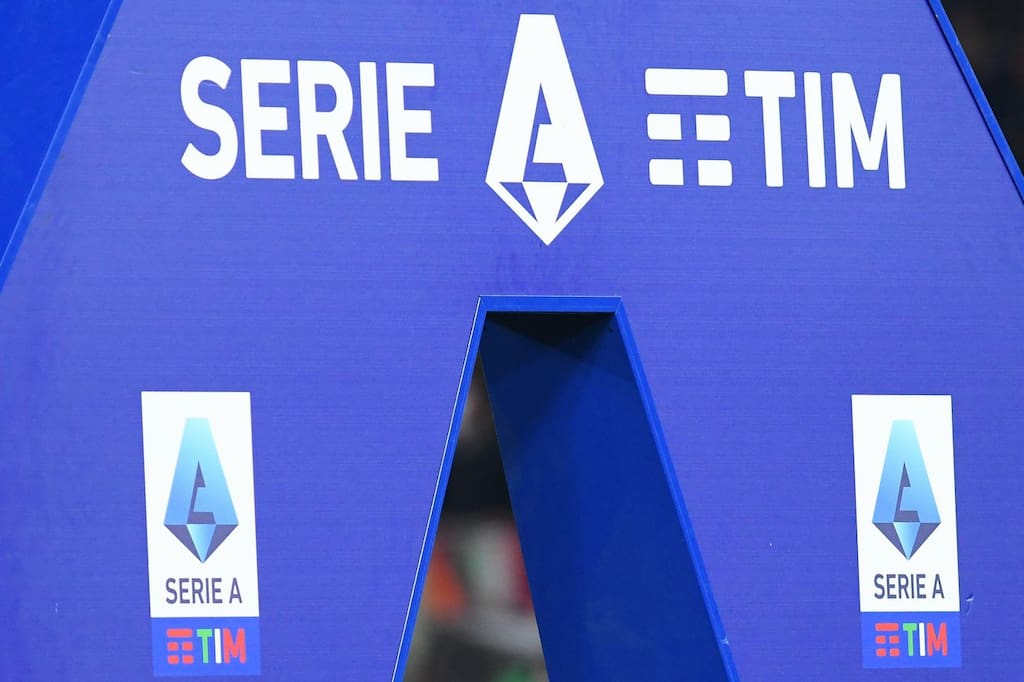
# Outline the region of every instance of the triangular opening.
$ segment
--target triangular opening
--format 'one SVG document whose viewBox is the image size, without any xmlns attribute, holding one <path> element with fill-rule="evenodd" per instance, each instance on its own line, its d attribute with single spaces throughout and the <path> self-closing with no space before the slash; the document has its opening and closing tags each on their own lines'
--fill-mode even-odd
<svg viewBox="0 0 1024 682">
<path fill-rule="evenodd" d="M 528 682 L 535 680 L 614 682 L 625 680 L 735 680 L 735 670 L 625 314 L 618 298 L 530 297 L 482 297 L 467 359 L 474 380 L 464 380 L 455 406 L 460 428 L 446 451 L 394 679 L 404 681 Z M 528 620 L 531 600 L 536 614 L 536 629 Z"/>
<path fill-rule="evenodd" d="M 569 209 L 590 185 L 589 183 L 568 183 L 558 214 L 559 219 Z"/>
<path fill-rule="evenodd" d="M 404 682 L 544 682 L 548 679 L 499 448 L 481 360 L 476 360 L 459 432 L 433 548 L 420 601 Z"/>
<path fill-rule="evenodd" d="M 526 193 L 525 187 L 523 182 L 502 182 L 501 186 L 505 188 L 515 200 L 535 218 L 537 217 Z"/>
</svg>

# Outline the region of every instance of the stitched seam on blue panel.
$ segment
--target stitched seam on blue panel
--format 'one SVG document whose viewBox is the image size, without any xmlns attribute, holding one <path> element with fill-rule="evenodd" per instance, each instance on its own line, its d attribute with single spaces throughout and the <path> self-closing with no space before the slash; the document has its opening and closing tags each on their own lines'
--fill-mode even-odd
<svg viewBox="0 0 1024 682">
<path fill-rule="evenodd" d="M 111 0 L 109 5 L 101 21 L 95 38 L 90 48 L 46 152 L 10 238 L 0 253 L 0 293 L 12 267 L 28 226 L 34 216 L 43 192 L 51 175 L 85 93 L 120 8 L 122 0 Z"/>
<path fill-rule="evenodd" d="M 979 110 L 999 151 L 1022 200 L 1024 200 L 1024 176 L 987 99 L 940 0 L 927 0 L 930 6 L 951 52 L 958 65 Z"/>
</svg>

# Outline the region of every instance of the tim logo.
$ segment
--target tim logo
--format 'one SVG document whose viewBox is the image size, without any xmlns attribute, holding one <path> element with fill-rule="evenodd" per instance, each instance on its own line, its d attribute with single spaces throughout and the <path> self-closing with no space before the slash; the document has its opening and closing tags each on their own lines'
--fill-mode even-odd
<svg viewBox="0 0 1024 682">
<path fill-rule="evenodd" d="M 946 622 L 933 622 L 877 622 L 874 627 L 875 639 L 875 656 L 880 658 L 948 656 L 948 630 Z"/>
<path fill-rule="evenodd" d="M 957 667 L 961 665 L 960 611 L 951 396 L 855 395 L 852 399 L 856 492 L 858 563 L 863 665 L 868 668 L 919 667 Z"/>
<path fill-rule="evenodd" d="M 518 27 L 485 181 L 546 246 L 550 244 L 603 185 L 603 179 L 558 26 L 554 15 L 521 15 Z"/>
<path fill-rule="evenodd" d="M 146 511 L 152 648 L 154 675 L 174 676 L 258 674 L 261 669 L 253 462 L 250 401 L 249 393 L 145 392 L 141 394 L 146 497 Z"/>
<path fill-rule="evenodd" d="M 247 663 L 246 631 L 245 627 L 202 627 L 198 628 L 172 627 L 165 630 L 166 638 L 165 650 L 167 666 L 192 666 L 229 665 L 235 662 L 242 665 Z"/>
</svg>

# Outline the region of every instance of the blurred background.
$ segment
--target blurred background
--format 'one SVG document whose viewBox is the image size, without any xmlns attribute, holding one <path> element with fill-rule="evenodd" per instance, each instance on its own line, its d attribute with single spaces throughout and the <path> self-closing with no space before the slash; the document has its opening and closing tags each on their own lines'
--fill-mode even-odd
<svg viewBox="0 0 1024 682">
<path fill-rule="evenodd" d="M 506 483 L 481 363 L 477 361 L 463 417 L 437 535 L 419 611 L 404 682 L 547 682 L 542 650 Z"/>
<path fill-rule="evenodd" d="M 404 682 L 546 682 L 541 647 L 482 373 L 477 367 L 461 429 L 434 550 L 432 554 Z M 0 238 L 0 254 L 6 246 L 109 0 L 3 0 L 0 4 L 0 41 L 6 57 L 0 68 Z M 1018 162 L 1024 157 L 1024 0 L 944 0 L 945 7 Z"/>
<path fill-rule="evenodd" d="M 1024 0 L 944 0 L 943 4 L 1019 164 L 1024 156 Z"/>
</svg>

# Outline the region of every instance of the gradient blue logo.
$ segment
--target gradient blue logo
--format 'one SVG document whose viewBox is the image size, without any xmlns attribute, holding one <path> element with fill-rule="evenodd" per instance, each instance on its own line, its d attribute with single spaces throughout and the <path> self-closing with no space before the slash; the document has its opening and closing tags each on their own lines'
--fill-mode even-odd
<svg viewBox="0 0 1024 682">
<path fill-rule="evenodd" d="M 188 418 L 185 423 L 165 518 L 164 525 L 203 563 L 237 527 L 238 522 L 208 419 L 204 418 Z"/>
<path fill-rule="evenodd" d="M 893 420 L 872 522 L 908 560 L 941 523 L 913 421 L 909 420 Z"/>
</svg>

